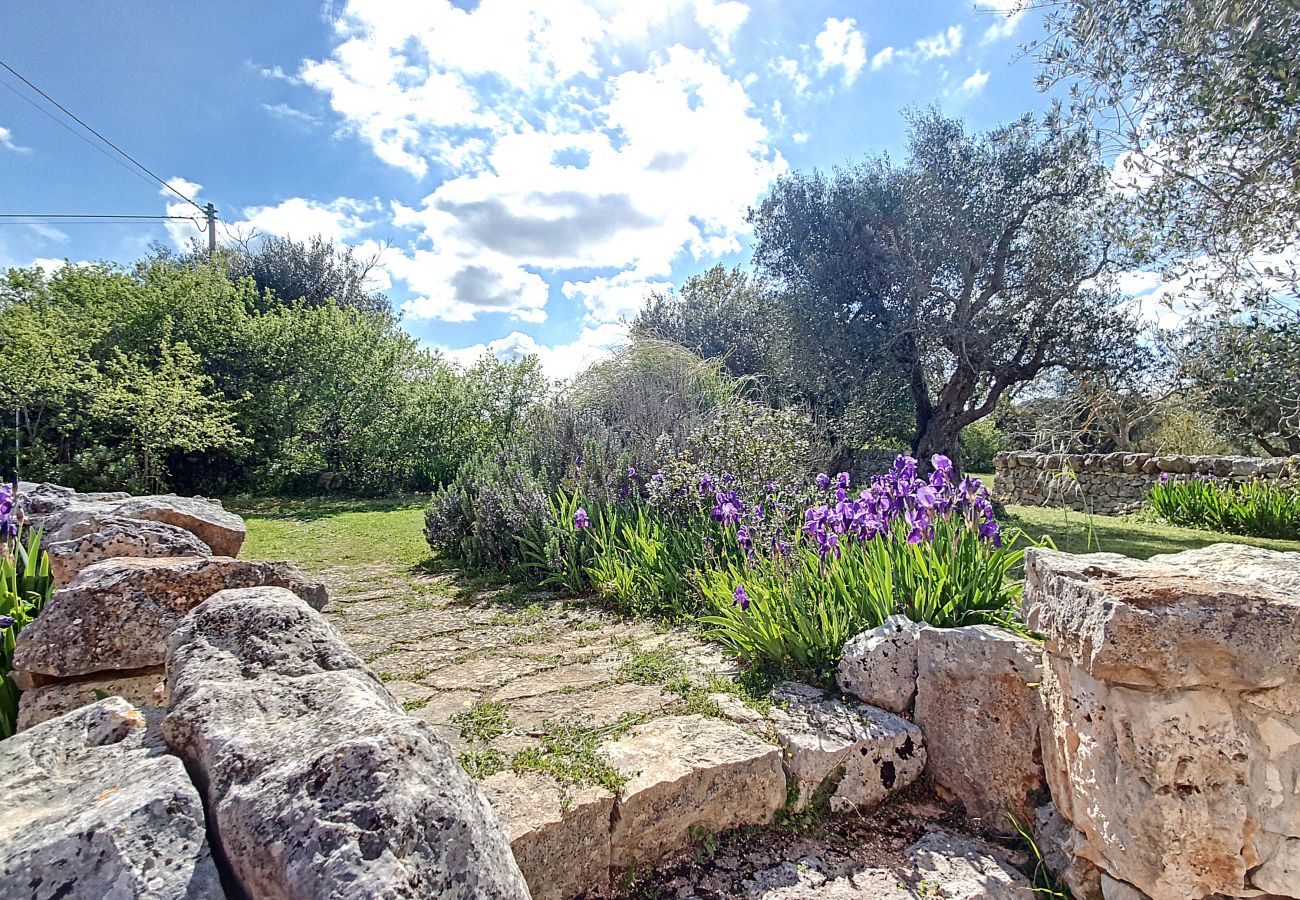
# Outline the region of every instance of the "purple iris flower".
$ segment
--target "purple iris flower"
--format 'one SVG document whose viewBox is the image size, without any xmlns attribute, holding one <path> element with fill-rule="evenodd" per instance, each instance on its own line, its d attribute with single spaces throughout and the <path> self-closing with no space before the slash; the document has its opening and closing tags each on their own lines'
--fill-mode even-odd
<svg viewBox="0 0 1300 900">
<path fill-rule="evenodd" d="M 713 480 L 708 474 L 701 476 L 700 487 L 699 489 L 701 494 L 713 493 L 715 490 L 715 485 Z"/>
<path fill-rule="evenodd" d="M 777 486 L 773 481 L 768 481 L 765 485 L 765 491 L 769 494 L 775 493 L 777 490 Z"/>
<path fill-rule="evenodd" d="M 842 489 L 846 490 L 850 487 L 851 481 L 850 473 L 846 472 L 840 472 L 836 477 L 837 486 Z"/>
<path fill-rule="evenodd" d="M 724 484 L 730 484 L 734 481 L 734 477 L 731 473 L 727 472 L 722 472 L 721 479 Z"/>
<path fill-rule="evenodd" d="M 830 476 L 825 473 L 821 473 L 816 476 L 816 483 L 819 488 L 823 490 L 827 489 L 831 482 Z"/>
<path fill-rule="evenodd" d="M 733 593 L 733 601 L 732 606 L 738 606 L 743 611 L 747 611 L 750 605 L 750 600 L 743 586 L 737 586 Z"/>
<path fill-rule="evenodd" d="M 741 516 L 745 509 L 744 503 L 740 500 L 735 491 L 717 492 L 715 496 L 716 503 L 712 511 L 713 518 L 725 525 L 735 525 L 739 523 Z"/>
<path fill-rule="evenodd" d="M 1167 472 L 1162 472 L 1159 477 L 1159 482 L 1162 484 L 1167 484 L 1170 479 L 1170 474 Z"/>
<path fill-rule="evenodd" d="M 741 526 L 737 531 L 736 536 L 737 544 L 745 551 L 747 555 L 752 556 L 754 551 L 752 538 L 747 526 Z"/>
<path fill-rule="evenodd" d="M 584 507 L 579 507 L 574 515 L 574 527 L 579 530 L 587 528 L 590 526 L 589 516 Z"/>
<path fill-rule="evenodd" d="M 1000 530 L 1000 526 L 994 521 L 990 520 L 983 523 L 979 526 L 979 534 L 982 539 L 989 540 L 995 548 L 999 548 L 1003 545 Z"/>
<path fill-rule="evenodd" d="M 917 503 L 921 508 L 927 510 L 935 508 L 939 504 L 940 498 L 939 493 L 931 486 L 927 484 L 921 484 L 916 490 L 914 495 Z"/>
<path fill-rule="evenodd" d="M 5 615 L 0 615 L 0 632 L 14 626 L 15 622 L 15 618 Z"/>
<path fill-rule="evenodd" d="M 665 481 L 665 476 L 661 469 L 654 473 L 651 478 L 651 481 L 656 484 L 663 484 Z"/>
<path fill-rule="evenodd" d="M 637 477 L 637 473 L 635 467 L 629 466 L 627 470 L 627 476 L 629 480 L 635 479 Z"/>
</svg>

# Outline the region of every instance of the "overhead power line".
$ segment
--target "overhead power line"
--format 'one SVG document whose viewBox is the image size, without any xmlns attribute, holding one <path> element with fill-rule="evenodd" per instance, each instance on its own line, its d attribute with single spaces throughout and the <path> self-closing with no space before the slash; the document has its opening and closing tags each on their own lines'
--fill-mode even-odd
<svg viewBox="0 0 1300 900">
<path fill-rule="evenodd" d="M 38 87 L 7 63 L 0 59 L 0 65 L 27 86 L 113 150 L 158 184 L 202 212 L 209 214 L 206 209 L 164 180 L 98 131 L 77 116 L 47 93 Z"/>
</svg>

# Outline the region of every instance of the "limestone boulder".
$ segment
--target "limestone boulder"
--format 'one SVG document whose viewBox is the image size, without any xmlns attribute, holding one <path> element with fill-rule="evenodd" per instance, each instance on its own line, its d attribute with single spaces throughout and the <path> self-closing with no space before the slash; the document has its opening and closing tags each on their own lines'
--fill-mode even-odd
<svg viewBox="0 0 1300 900">
<path fill-rule="evenodd" d="M 1222 543 L 1177 553 L 1156 555 L 1148 559 L 1149 563 L 1215 576 L 1227 576 L 1235 580 L 1267 585 L 1295 598 L 1300 598 L 1300 554 L 1238 544 Z"/>
<path fill-rule="evenodd" d="M 55 680 L 76 677 L 109 670 L 130 670 L 163 664 L 168 637 L 188 611 L 212 595 L 224 589 L 270 585 L 288 588 L 319 610 L 327 601 L 326 589 L 287 562 L 237 560 L 226 557 L 203 558 L 117 558 L 87 567 L 71 584 L 55 592 L 42 614 L 18 635 L 13 663 L 20 686 L 25 689 Z"/>
<path fill-rule="evenodd" d="M 503 771 L 486 779 L 481 787 L 503 827 L 515 859 L 528 885 L 533 900 L 565 900 L 584 895 L 604 895 L 609 888 L 610 860 L 610 833 L 614 796 L 601 787 L 579 788 L 566 793 L 551 779 L 537 774 L 520 775 L 510 771 Z"/>
<path fill-rule="evenodd" d="M 114 508 L 115 515 L 161 522 L 188 530 L 210 547 L 215 555 L 236 557 L 247 535 L 245 524 L 241 517 L 227 511 L 216 501 L 198 497 L 185 497 L 169 494 L 133 498 L 123 501 Z"/>
<path fill-rule="evenodd" d="M 923 883 L 932 886 L 937 893 L 929 894 L 951 900 L 1022 900 L 1033 895 L 1031 883 L 995 849 L 987 845 L 941 831 L 931 831 L 908 850 L 909 859 Z"/>
<path fill-rule="evenodd" d="M 931 626 L 914 622 L 904 615 L 890 616 L 880 627 L 862 632 L 846 644 L 837 671 L 837 683 L 840 690 L 870 705 L 903 715 L 910 714 L 916 693 L 918 645 L 921 631 Z"/>
<path fill-rule="evenodd" d="M 914 724 L 884 710 L 861 704 L 849 704 L 825 697 L 821 691 L 806 685 L 785 683 L 772 692 L 777 705 L 769 715 L 783 748 L 788 781 L 788 794 L 796 811 L 805 809 L 819 792 L 828 797 L 831 810 L 865 812 L 914 782 L 924 769 L 926 757 L 920 730 Z"/>
<path fill-rule="evenodd" d="M 43 543 L 49 556 L 52 575 L 57 585 L 69 585 L 85 567 L 111 558 L 126 557 L 162 558 L 167 557 L 210 557 L 212 550 L 190 531 L 168 524 L 113 515 L 106 515 L 93 518 L 95 528 L 68 539 Z"/>
<path fill-rule="evenodd" d="M 730 723 L 719 719 L 690 715 L 659 718 L 633 728 L 629 733 L 598 748 L 597 754 L 627 780 L 619 793 L 611 837 L 611 869 L 616 873 L 645 868 L 670 853 L 690 847 L 692 829 L 700 828 L 716 833 L 741 826 L 770 824 L 786 800 L 786 785 L 779 748 Z"/>
<path fill-rule="evenodd" d="M 1291 553 L 1273 557 L 1236 545 L 1218 545 L 1212 554 L 1200 551 L 1200 569 L 1160 560 L 1138 561 L 1114 554 L 1073 555 L 1038 547 L 1027 550 L 1023 617 L 1030 628 L 1044 635 L 1047 650 L 1070 659 L 1095 677 L 1109 682 L 1148 688 L 1221 687 L 1242 690 L 1300 682 L 1300 654 L 1264 652 L 1260 649 L 1293 646 L 1300 631 L 1300 594 L 1284 586 L 1300 565 Z M 1254 581 L 1227 574 L 1236 560 Z"/>
<path fill-rule="evenodd" d="M 927 755 L 926 770 L 937 792 L 946 799 L 960 801 L 969 815 L 983 819 L 985 826 L 1001 833 L 1015 833 L 1008 812 L 1022 823 L 1030 822 L 1046 794 L 1039 740 L 1041 717 L 1036 685 L 1040 680 L 1040 650 L 1036 642 L 994 626 L 981 626 L 927 629 L 921 633 L 918 666 L 918 691 L 914 718 L 923 733 Z"/>
<path fill-rule="evenodd" d="M 1058 882 L 1068 887 L 1074 900 L 1101 900 L 1100 871 L 1092 862 L 1079 854 L 1087 840 L 1059 812 L 1053 803 L 1049 802 L 1039 808 L 1036 812 L 1032 830 L 1032 837 L 1042 856 L 1042 863 Z"/>
<path fill-rule="evenodd" d="M 180 760 L 147 743 L 145 715 L 121 698 L 109 698 L 34 727 L 0 743 L 0 896 L 48 899 L 82 897 L 110 900 L 173 900 L 223 897 L 205 834 L 203 806 Z"/>
<path fill-rule="evenodd" d="M 162 667 L 158 666 L 139 674 L 110 674 L 105 677 L 92 677 L 82 680 L 53 683 L 22 692 L 20 696 L 17 727 L 20 731 L 109 697 L 122 697 L 138 709 L 159 708 L 165 705 L 164 675 Z"/>
<path fill-rule="evenodd" d="M 214 844 L 220 846 L 232 879 L 248 896 L 287 898 L 418 898 L 527 898 L 528 892 L 503 830 L 487 801 L 426 724 L 405 714 L 372 673 L 320 613 L 285 588 L 263 587 L 220 591 L 190 612 L 169 639 L 166 665 L 169 703 L 162 730 L 169 746 L 182 757 L 204 792 Z"/>
</svg>

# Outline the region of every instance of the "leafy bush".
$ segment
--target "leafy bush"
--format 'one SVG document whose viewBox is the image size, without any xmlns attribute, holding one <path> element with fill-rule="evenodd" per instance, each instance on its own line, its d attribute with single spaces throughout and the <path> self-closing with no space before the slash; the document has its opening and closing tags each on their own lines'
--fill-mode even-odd
<svg viewBox="0 0 1300 900">
<path fill-rule="evenodd" d="M 16 507 L 16 490 L 7 484 L 0 487 L 0 739 L 11 736 L 16 730 L 19 692 L 11 677 L 13 656 L 18 633 L 41 612 L 53 591 L 48 558 L 39 548 L 41 534 L 39 530 L 30 533 L 24 543 Z"/>
<path fill-rule="evenodd" d="M 475 571 L 514 571 L 524 563 L 524 548 L 520 537 L 544 530 L 551 514 L 548 487 L 507 451 L 497 454 L 477 457 L 466 464 L 450 484 L 434 492 L 425 516 L 426 539 L 433 550 L 442 553 Z"/>
<path fill-rule="evenodd" d="M 1300 540 L 1300 484 L 1260 480 L 1238 484 L 1206 478 L 1178 479 L 1163 478 L 1148 491 L 1147 508 L 1151 514 L 1173 525 L 1262 537 Z"/>
<path fill-rule="evenodd" d="M 966 471 L 988 473 L 994 471 L 994 456 L 999 452 L 1011 449 L 1011 444 L 1007 436 L 991 418 L 985 418 L 963 428 L 959 440 L 963 466 Z"/>
</svg>

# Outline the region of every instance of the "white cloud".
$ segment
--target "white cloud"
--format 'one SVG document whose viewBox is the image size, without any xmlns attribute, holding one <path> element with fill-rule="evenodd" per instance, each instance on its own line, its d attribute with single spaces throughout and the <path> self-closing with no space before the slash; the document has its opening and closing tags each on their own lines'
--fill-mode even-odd
<svg viewBox="0 0 1300 900">
<path fill-rule="evenodd" d="M 930 37 L 918 40 L 914 46 L 913 55 L 921 61 L 925 61 L 934 58 L 950 57 L 961 48 L 963 36 L 963 26 L 955 25 Z"/>
<path fill-rule="evenodd" d="M 809 139 L 809 135 L 801 132 L 797 132 L 792 134 L 791 138 L 794 143 L 800 145 L 806 143 Z"/>
<path fill-rule="evenodd" d="M 322 202 L 294 196 L 275 205 L 249 207 L 243 210 L 243 217 L 231 226 L 233 230 L 245 233 L 251 231 L 304 240 L 318 235 L 337 243 L 348 241 L 371 224 L 365 216 L 374 212 L 374 207 L 349 198 L 339 198 L 332 201 Z"/>
<path fill-rule="evenodd" d="M 824 29 L 816 37 L 814 42 L 821 55 L 818 69 L 823 73 L 838 65 L 844 69 L 843 77 L 845 85 L 851 84 L 867 61 L 864 37 L 856 27 L 856 20 L 852 18 L 841 19 L 827 18 L 824 24 Z"/>
<path fill-rule="evenodd" d="M 896 52 L 892 46 L 887 46 L 872 56 L 871 61 L 871 67 L 873 71 L 879 70 L 891 62 Z"/>
<path fill-rule="evenodd" d="M 736 0 L 695 0 L 694 12 L 697 21 L 708 33 L 720 51 L 725 54 L 731 54 L 730 42 L 747 19 L 751 9 L 745 4 Z"/>
<path fill-rule="evenodd" d="M 1014 33 L 1028 8 L 1028 0 L 985 0 L 981 5 L 983 11 L 991 13 L 998 19 L 984 33 L 981 42 L 985 44 L 998 40 L 1011 37 Z"/>
<path fill-rule="evenodd" d="M 961 92 L 967 95 L 973 95 L 979 93 L 987 83 L 990 77 L 989 73 L 977 69 L 974 73 L 965 79 L 962 83 L 960 88 Z"/>
<path fill-rule="evenodd" d="M 273 116 L 303 124 L 314 125 L 319 124 L 320 120 L 316 116 L 283 103 L 271 104 L 264 103 L 260 105 L 264 110 Z"/>
<path fill-rule="evenodd" d="M 42 258 L 36 258 L 31 262 L 30 267 L 40 268 L 46 278 L 51 277 L 61 269 L 68 265 L 76 265 L 71 263 L 66 259 Z"/>
<path fill-rule="evenodd" d="M 341 42 L 327 59 L 303 63 L 302 78 L 326 95 L 331 106 L 380 159 L 418 176 L 437 171 L 440 183 L 416 205 L 393 204 L 393 225 L 418 230 L 416 243 L 390 254 L 385 267 L 416 296 L 407 305 L 407 317 L 465 321 L 492 311 L 534 323 L 546 319 L 547 276 L 558 275 L 574 286 L 569 298 L 582 300 L 592 323 L 619 315 L 636 286 L 667 275 L 679 257 L 710 258 L 739 249 L 747 208 L 786 165 L 768 144 L 768 130 L 739 81 L 727 74 L 707 51 L 676 45 L 629 54 L 639 67 L 628 70 L 617 64 L 618 48 L 666 25 L 674 10 L 693 17 L 723 49 L 748 17 L 748 7 L 733 0 L 678 0 L 654 5 L 604 0 L 483 0 L 469 12 L 440 0 L 400 8 L 373 0 L 351 0 L 335 25 Z"/>
<path fill-rule="evenodd" d="M 470 365 L 488 352 L 502 359 L 512 360 L 535 355 L 548 375 L 556 380 L 571 378 L 610 354 L 618 347 L 627 342 L 627 327 L 616 323 L 608 323 L 597 326 L 584 328 L 576 339 L 569 343 L 550 346 L 540 344 L 530 335 L 516 331 L 485 344 L 479 343 L 468 347 L 442 351 L 452 360 L 462 365 Z"/>
<path fill-rule="evenodd" d="M 811 80 L 800 69 L 799 61 L 786 57 L 780 57 L 771 64 L 774 71 L 788 79 L 794 88 L 796 94 L 803 94 L 809 86 Z"/>
<path fill-rule="evenodd" d="M 0 148 L 17 153 L 31 153 L 31 148 L 20 146 L 14 141 L 11 130 L 4 127 L 0 127 Z"/>
<path fill-rule="evenodd" d="M 634 314 L 643 307 L 646 299 L 652 293 L 669 291 L 673 284 L 663 281 L 648 281 L 638 277 L 635 273 L 623 273 L 612 278 L 598 277 L 582 282 L 565 281 L 561 292 L 569 299 L 581 299 L 588 312 L 587 320 L 596 323 L 612 323 Z"/>
</svg>

